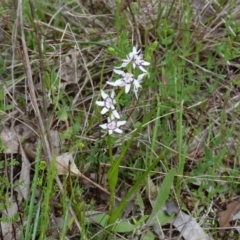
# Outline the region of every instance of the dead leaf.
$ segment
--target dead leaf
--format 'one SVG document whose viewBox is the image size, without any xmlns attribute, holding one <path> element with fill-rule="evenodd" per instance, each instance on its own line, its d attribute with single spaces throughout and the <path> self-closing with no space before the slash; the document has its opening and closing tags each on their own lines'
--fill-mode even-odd
<svg viewBox="0 0 240 240">
<path fill-rule="evenodd" d="M 71 174 L 75 175 L 79 175 L 80 176 L 81 174 L 78 169 L 73 160 L 72 154 L 70 153 L 65 153 L 57 157 L 56 162 L 57 160 L 57 166 L 58 174 L 61 175 L 68 175 L 69 173 L 69 168 L 71 173 Z M 70 169 L 69 167 L 70 164 Z"/>
<path fill-rule="evenodd" d="M 152 199 L 155 199 L 159 190 L 159 189 L 154 183 L 151 178 L 148 178 L 147 181 L 146 186 L 147 194 L 151 202 Z"/>
<path fill-rule="evenodd" d="M 2 211 L 2 217 L 6 217 L 8 220 L 7 222 L 1 221 L 1 227 L 3 238 L 5 240 L 10 240 L 15 239 L 15 235 L 16 235 L 16 239 L 19 239 L 20 235 L 20 233 L 19 229 L 13 228 L 12 221 L 12 219 L 14 216 L 18 211 L 18 207 L 16 202 L 12 201 L 12 199 L 10 198 L 8 198 L 7 202 L 10 203 L 8 208 Z"/>
<path fill-rule="evenodd" d="M 83 179 L 82 182 L 82 186 L 84 190 L 85 188 L 85 190 L 90 188 L 95 187 L 88 181 Z M 97 180 L 97 174 L 95 173 L 90 173 L 88 177 L 90 180 L 91 178 L 91 180 L 96 182 Z"/>
<path fill-rule="evenodd" d="M 0 137 L 3 143 L 4 147 L 6 147 L 6 149 L 2 152 L 8 154 L 9 153 L 14 154 L 18 153 L 19 142 L 18 141 L 18 137 L 14 129 L 12 128 L 10 128 L 4 127 L 0 134 Z"/>
<path fill-rule="evenodd" d="M 37 127 L 32 123 L 30 122 L 26 123 L 22 123 L 18 124 L 13 128 L 17 131 L 16 132 L 21 139 L 23 138 L 31 142 L 34 142 L 38 136 L 38 134 L 36 130 Z"/>
<path fill-rule="evenodd" d="M 28 159 L 29 160 L 33 162 L 35 161 L 36 155 L 37 143 L 38 145 L 39 138 L 38 141 L 37 141 L 34 143 L 29 142 L 25 142 L 22 147 L 23 147 L 23 149 Z"/>
<path fill-rule="evenodd" d="M 63 66 L 60 68 L 59 77 L 60 79 L 64 81 L 65 81 L 65 83 L 63 82 L 60 83 L 60 88 L 65 87 L 67 84 L 76 83 L 77 80 L 81 78 L 82 74 L 82 71 L 78 69 L 78 59 L 79 53 L 76 48 L 73 48 L 68 51 L 67 55 L 61 64 Z"/>
<path fill-rule="evenodd" d="M 130 214 L 133 210 L 135 205 L 135 202 L 136 194 L 133 194 L 128 201 L 128 202 L 124 209 L 123 219 L 127 219 L 130 215 Z"/>
<path fill-rule="evenodd" d="M 67 226 L 70 227 L 71 225 L 71 215 L 70 217 L 68 213 L 65 213 L 68 215 L 66 220 L 66 215 L 64 220 L 63 216 L 57 217 L 56 217 L 53 215 L 51 215 L 51 219 L 49 225 L 50 223 L 49 227 L 51 230 L 51 239 L 58 239 L 60 238 L 59 234 L 63 229 L 65 221 L 69 222 L 68 223 Z"/>
<path fill-rule="evenodd" d="M 51 143 L 54 155 L 55 154 L 59 154 L 60 150 L 61 142 L 60 135 L 59 131 L 54 130 L 50 130 Z"/>
<path fill-rule="evenodd" d="M 92 184 L 94 186 L 101 190 L 109 195 L 110 193 L 104 188 L 95 182 L 85 176 L 79 171 L 73 160 L 72 154 L 70 153 L 64 153 L 56 158 L 58 175 L 68 175 L 70 170 L 71 175 L 76 176 L 78 176 Z M 119 201 L 121 201 L 121 199 L 117 197 L 115 198 Z"/>
<path fill-rule="evenodd" d="M 235 200 L 227 205 L 227 209 L 218 213 L 219 221 L 219 225 L 221 229 L 219 230 L 219 234 L 222 235 L 223 235 L 225 230 L 224 228 L 228 228 L 231 227 L 230 223 L 233 219 L 234 214 L 236 214 L 240 209 L 240 202 L 239 200 Z"/>
<path fill-rule="evenodd" d="M 209 1 L 205 2 L 204 0 L 193 0 L 192 6 L 194 10 L 195 10 L 199 20 L 204 21 L 209 18 L 209 17 L 214 16 L 214 9 L 212 7 L 210 2 Z"/>
<path fill-rule="evenodd" d="M 20 151 L 22 159 L 22 163 L 20 175 L 18 182 L 20 183 L 19 187 L 17 188 L 18 194 L 18 201 L 22 201 L 22 197 L 25 200 L 29 199 L 28 198 L 30 187 L 30 174 L 31 168 L 30 163 L 21 145 L 20 147 Z"/>
<path fill-rule="evenodd" d="M 186 214 L 180 210 L 174 219 L 171 221 L 172 223 L 177 229 L 181 234 L 185 240 L 213 240 L 213 238 L 205 232 L 198 222 L 197 222 L 195 218 L 191 216 Z"/>
<path fill-rule="evenodd" d="M 25 153 L 27 157 L 30 161 L 35 161 L 36 155 L 36 150 L 40 140 L 38 137 L 34 142 L 27 140 L 29 141 L 24 142 L 23 147 Z M 60 151 L 61 142 L 60 138 L 60 134 L 59 131 L 51 130 L 50 129 L 51 147 L 52 145 L 53 154 L 54 154 L 58 155 Z"/>
<path fill-rule="evenodd" d="M 79 70 L 77 70 L 69 68 L 62 68 L 60 74 L 60 78 L 66 82 L 68 82 L 68 84 L 72 83 L 76 83 L 76 80 L 74 79 L 80 79 L 80 78 L 82 74 L 83 73 Z M 64 84 L 60 86 L 66 86 L 66 83 L 62 83 L 60 84 Z"/>
<path fill-rule="evenodd" d="M 238 211 L 238 212 L 234 214 L 233 219 L 233 221 L 238 220 L 240 219 L 240 211 Z"/>
<path fill-rule="evenodd" d="M 179 208 L 177 204 L 174 202 L 167 202 L 166 204 L 166 208 L 165 212 L 169 215 L 173 214 L 174 213 L 178 213 L 179 212 Z"/>
</svg>

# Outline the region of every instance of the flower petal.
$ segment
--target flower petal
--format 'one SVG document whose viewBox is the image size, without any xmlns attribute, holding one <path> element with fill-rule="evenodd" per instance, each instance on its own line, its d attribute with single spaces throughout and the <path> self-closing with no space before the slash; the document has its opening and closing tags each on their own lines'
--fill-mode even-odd
<svg viewBox="0 0 240 240">
<path fill-rule="evenodd" d="M 129 60 L 124 60 L 121 66 L 124 67 L 126 67 L 131 61 L 131 59 L 127 59 Z"/>
<path fill-rule="evenodd" d="M 122 65 L 118 67 L 115 66 L 114 68 L 116 69 L 119 69 L 123 67 Z"/>
<path fill-rule="evenodd" d="M 138 80 L 134 80 L 134 82 L 133 83 L 135 88 L 137 88 L 141 87 L 141 86 Z"/>
<path fill-rule="evenodd" d="M 118 133 L 123 133 L 123 131 L 121 129 L 117 128 L 113 130 Z"/>
<path fill-rule="evenodd" d="M 132 60 L 135 54 L 132 52 L 131 53 L 130 52 L 128 56 L 130 57 L 128 58 Z"/>
<path fill-rule="evenodd" d="M 118 110 L 113 110 L 112 112 L 114 116 L 114 117 L 119 119 L 120 117 L 120 116 L 117 111 Z"/>
<path fill-rule="evenodd" d="M 107 84 L 114 86 L 117 86 L 122 87 L 126 85 L 127 84 L 120 79 L 116 80 L 118 81 L 112 82 L 108 82 L 107 80 Z"/>
<path fill-rule="evenodd" d="M 138 89 L 135 89 L 133 90 L 135 95 L 136 99 L 138 99 Z"/>
<path fill-rule="evenodd" d="M 116 81 L 117 85 L 117 86 L 124 87 L 126 84 L 127 83 L 121 80 L 123 79 L 120 79 Z"/>
<path fill-rule="evenodd" d="M 108 93 L 107 95 L 102 89 L 101 91 L 101 95 L 104 100 L 108 97 Z"/>
<path fill-rule="evenodd" d="M 141 51 L 141 49 L 138 50 L 138 52 L 136 47 L 133 47 L 133 51 L 135 54 L 139 54 Z"/>
<path fill-rule="evenodd" d="M 110 136 L 113 132 L 113 130 L 108 130 Z"/>
<path fill-rule="evenodd" d="M 104 107 L 101 112 L 101 114 L 104 114 L 108 112 L 110 110 L 108 109 L 105 107 Z"/>
<path fill-rule="evenodd" d="M 137 48 L 135 47 L 133 47 L 133 49 L 131 53 L 129 53 L 129 57 L 132 59 L 134 56 L 139 54 L 141 50 L 140 48 L 137 52 Z"/>
<path fill-rule="evenodd" d="M 125 93 L 127 94 L 130 90 L 131 85 L 130 84 L 126 84 L 125 87 Z"/>
<path fill-rule="evenodd" d="M 119 127 L 126 124 L 127 121 L 118 121 L 117 123 L 117 127 Z"/>
<path fill-rule="evenodd" d="M 143 73 L 139 75 L 137 79 L 139 81 L 141 81 L 143 78 L 147 73 Z"/>
<path fill-rule="evenodd" d="M 137 49 L 134 45 L 133 48 L 132 52 L 135 54 L 137 54 Z"/>
<path fill-rule="evenodd" d="M 107 124 L 102 124 L 100 125 L 99 126 L 103 129 L 107 129 Z"/>
<path fill-rule="evenodd" d="M 99 106 L 104 106 L 106 104 L 102 101 L 96 101 L 96 104 Z"/>
<path fill-rule="evenodd" d="M 113 105 L 112 105 L 109 107 L 113 110 L 115 110 L 115 106 Z"/>
<path fill-rule="evenodd" d="M 107 81 L 106 83 L 113 86 L 117 86 L 119 85 L 115 82 L 111 82 Z"/>
<path fill-rule="evenodd" d="M 116 74 L 124 76 L 125 74 L 125 72 L 120 70 L 115 69 L 113 70 Z"/>
<path fill-rule="evenodd" d="M 112 100 L 113 99 L 115 95 L 115 93 L 112 89 L 111 96 Z M 113 102 L 114 102 L 114 101 L 113 100 Z"/>
<path fill-rule="evenodd" d="M 142 64 L 143 66 L 147 66 L 151 64 L 150 63 L 146 61 L 143 61 Z"/>
<path fill-rule="evenodd" d="M 139 69 L 143 72 L 147 73 L 147 71 L 141 66 L 139 66 Z"/>
</svg>

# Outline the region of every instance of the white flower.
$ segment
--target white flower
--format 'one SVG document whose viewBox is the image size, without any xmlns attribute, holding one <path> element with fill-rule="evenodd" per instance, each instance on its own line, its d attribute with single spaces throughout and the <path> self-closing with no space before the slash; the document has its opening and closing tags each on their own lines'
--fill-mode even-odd
<svg viewBox="0 0 240 240">
<path fill-rule="evenodd" d="M 131 51 L 128 56 L 132 61 L 135 57 L 135 56 L 139 56 L 138 55 L 141 51 L 141 49 L 138 50 L 138 52 L 136 47 L 133 47 L 132 53 Z"/>
<path fill-rule="evenodd" d="M 115 94 L 114 91 L 111 92 L 111 96 L 107 95 L 102 89 L 101 91 L 101 95 L 104 101 L 96 101 L 96 104 L 99 106 L 103 106 L 103 108 L 101 112 L 101 114 L 105 114 L 106 113 L 110 110 L 112 110 L 112 114 L 115 116 L 113 117 L 120 118 L 120 116 L 115 108 L 114 104 L 116 104 L 116 102 L 114 98 Z"/>
<path fill-rule="evenodd" d="M 116 68 L 121 68 L 125 67 L 131 62 L 133 62 L 133 68 L 135 69 L 137 67 L 143 72 L 147 72 L 144 68 L 144 66 L 146 66 L 150 65 L 150 63 L 144 60 L 143 59 L 143 55 L 141 54 L 140 53 L 141 50 L 139 48 L 138 52 L 136 47 L 133 47 L 133 51 L 128 54 L 126 59 L 124 59 L 122 65 L 119 67 Z"/>
<path fill-rule="evenodd" d="M 144 66 L 146 66 L 150 65 L 150 63 L 146 61 L 143 60 L 143 56 L 141 55 L 135 55 L 133 59 L 133 68 L 135 69 L 137 66 L 141 71 L 146 73 L 147 72 L 144 68 Z"/>
<path fill-rule="evenodd" d="M 114 69 L 114 72 L 122 76 L 122 77 L 114 82 L 106 82 L 110 85 L 114 86 L 125 87 L 125 93 L 128 93 L 131 87 L 131 84 L 133 84 L 135 88 L 137 88 L 141 87 L 141 86 L 138 79 L 135 79 L 132 73 L 126 73 L 123 71 Z"/>
<path fill-rule="evenodd" d="M 99 126 L 104 129 L 107 129 L 109 134 L 111 135 L 114 131 L 118 133 L 122 133 L 123 132 L 119 127 L 127 123 L 125 122 L 127 121 L 116 121 L 113 115 L 112 114 L 110 118 L 108 118 L 108 123 L 107 123 L 100 125 Z"/>
<path fill-rule="evenodd" d="M 132 60 L 131 57 L 130 59 L 128 55 L 127 58 L 122 60 L 123 63 L 122 64 L 120 67 L 114 67 L 117 68 L 123 68 L 127 66 Z"/>
<path fill-rule="evenodd" d="M 134 86 L 133 91 L 136 97 L 137 100 L 138 98 L 138 89 L 140 89 L 135 87 Z"/>
<path fill-rule="evenodd" d="M 140 84 L 141 83 L 143 78 L 146 74 L 147 73 L 144 73 L 139 75 L 137 81 L 138 79 L 139 85 L 139 87 L 136 87 L 136 84 L 133 88 L 133 92 L 134 92 L 137 99 L 138 99 L 138 89 L 142 87 Z"/>
</svg>

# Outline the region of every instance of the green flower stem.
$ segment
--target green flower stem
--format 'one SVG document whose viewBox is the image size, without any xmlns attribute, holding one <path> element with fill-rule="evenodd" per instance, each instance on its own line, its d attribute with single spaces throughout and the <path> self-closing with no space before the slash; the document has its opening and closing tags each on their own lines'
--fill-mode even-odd
<svg viewBox="0 0 240 240">
<path fill-rule="evenodd" d="M 112 144 L 111 135 L 108 135 L 107 140 L 108 147 L 109 157 L 111 165 L 113 165 L 114 164 L 112 150 Z"/>
</svg>

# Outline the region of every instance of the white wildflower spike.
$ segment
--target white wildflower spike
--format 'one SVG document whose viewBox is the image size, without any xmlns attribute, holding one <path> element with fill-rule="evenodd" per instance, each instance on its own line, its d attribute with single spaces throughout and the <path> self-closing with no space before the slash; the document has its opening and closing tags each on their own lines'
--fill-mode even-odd
<svg viewBox="0 0 240 240">
<path fill-rule="evenodd" d="M 127 123 L 125 122 L 127 121 L 117 121 L 112 114 L 110 118 L 108 118 L 108 123 L 103 124 L 99 125 L 102 129 L 105 129 L 109 131 L 107 132 L 111 135 L 114 132 L 121 133 L 123 132 L 119 127 Z"/>
<path fill-rule="evenodd" d="M 107 85 L 108 84 L 115 87 L 125 87 L 125 94 L 129 93 L 130 89 L 132 88 L 135 95 L 138 100 L 138 94 L 139 88 L 142 88 L 141 84 L 144 77 L 148 73 L 145 67 L 150 65 L 150 63 L 144 60 L 141 53 L 141 49 L 137 50 L 137 48 L 133 47 L 132 51 L 127 55 L 126 59 L 122 60 L 122 65 L 119 67 L 115 67 L 114 72 L 120 76 L 120 78 L 113 82 L 107 81 Z M 114 132 L 119 133 L 123 133 L 123 131 L 119 128 L 127 122 L 125 121 L 120 121 L 120 116 L 115 108 L 116 101 L 114 98 L 115 94 L 113 90 L 110 95 L 110 96 L 101 90 L 101 95 L 104 101 L 96 101 L 96 105 L 103 107 L 100 114 L 104 114 L 108 113 L 107 123 L 99 125 L 102 129 L 107 130 L 110 135 Z M 125 68 L 128 64 L 132 64 L 128 69 L 129 72 L 120 70 L 120 68 Z M 137 77 L 139 71 L 135 71 L 136 67 L 140 69 L 142 73 Z"/>
<path fill-rule="evenodd" d="M 120 118 L 120 116 L 115 108 L 114 104 L 116 104 L 116 102 L 114 98 L 115 94 L 113 90 L 111 93 L 111 97 L 102 90 L 101 91 L 101 95 L 104 101 L 96 101 L 96 103 L 98 106 L 102 106 L 103 108 L 101 112 L 101 114 L 104 114 L 111 110 L 113 115 L 114 115 L 115 118 Z"/>
<path fill-rule="evenodd" d="M 136 89 L 137 88 L 141 87 L 141 86 L 138 80 L 134 78 L 133 74 L 128 72 L 126 73 L 123 71 L 114 69 L 114 72 L 122 76 L 122 77 L 114 82 L 106 82 L 110 85 L 114 86 L 125 87 L 125 93 L 128 93 L 130 91 L 131 85 L 132 83 Z"/>
</svg>

